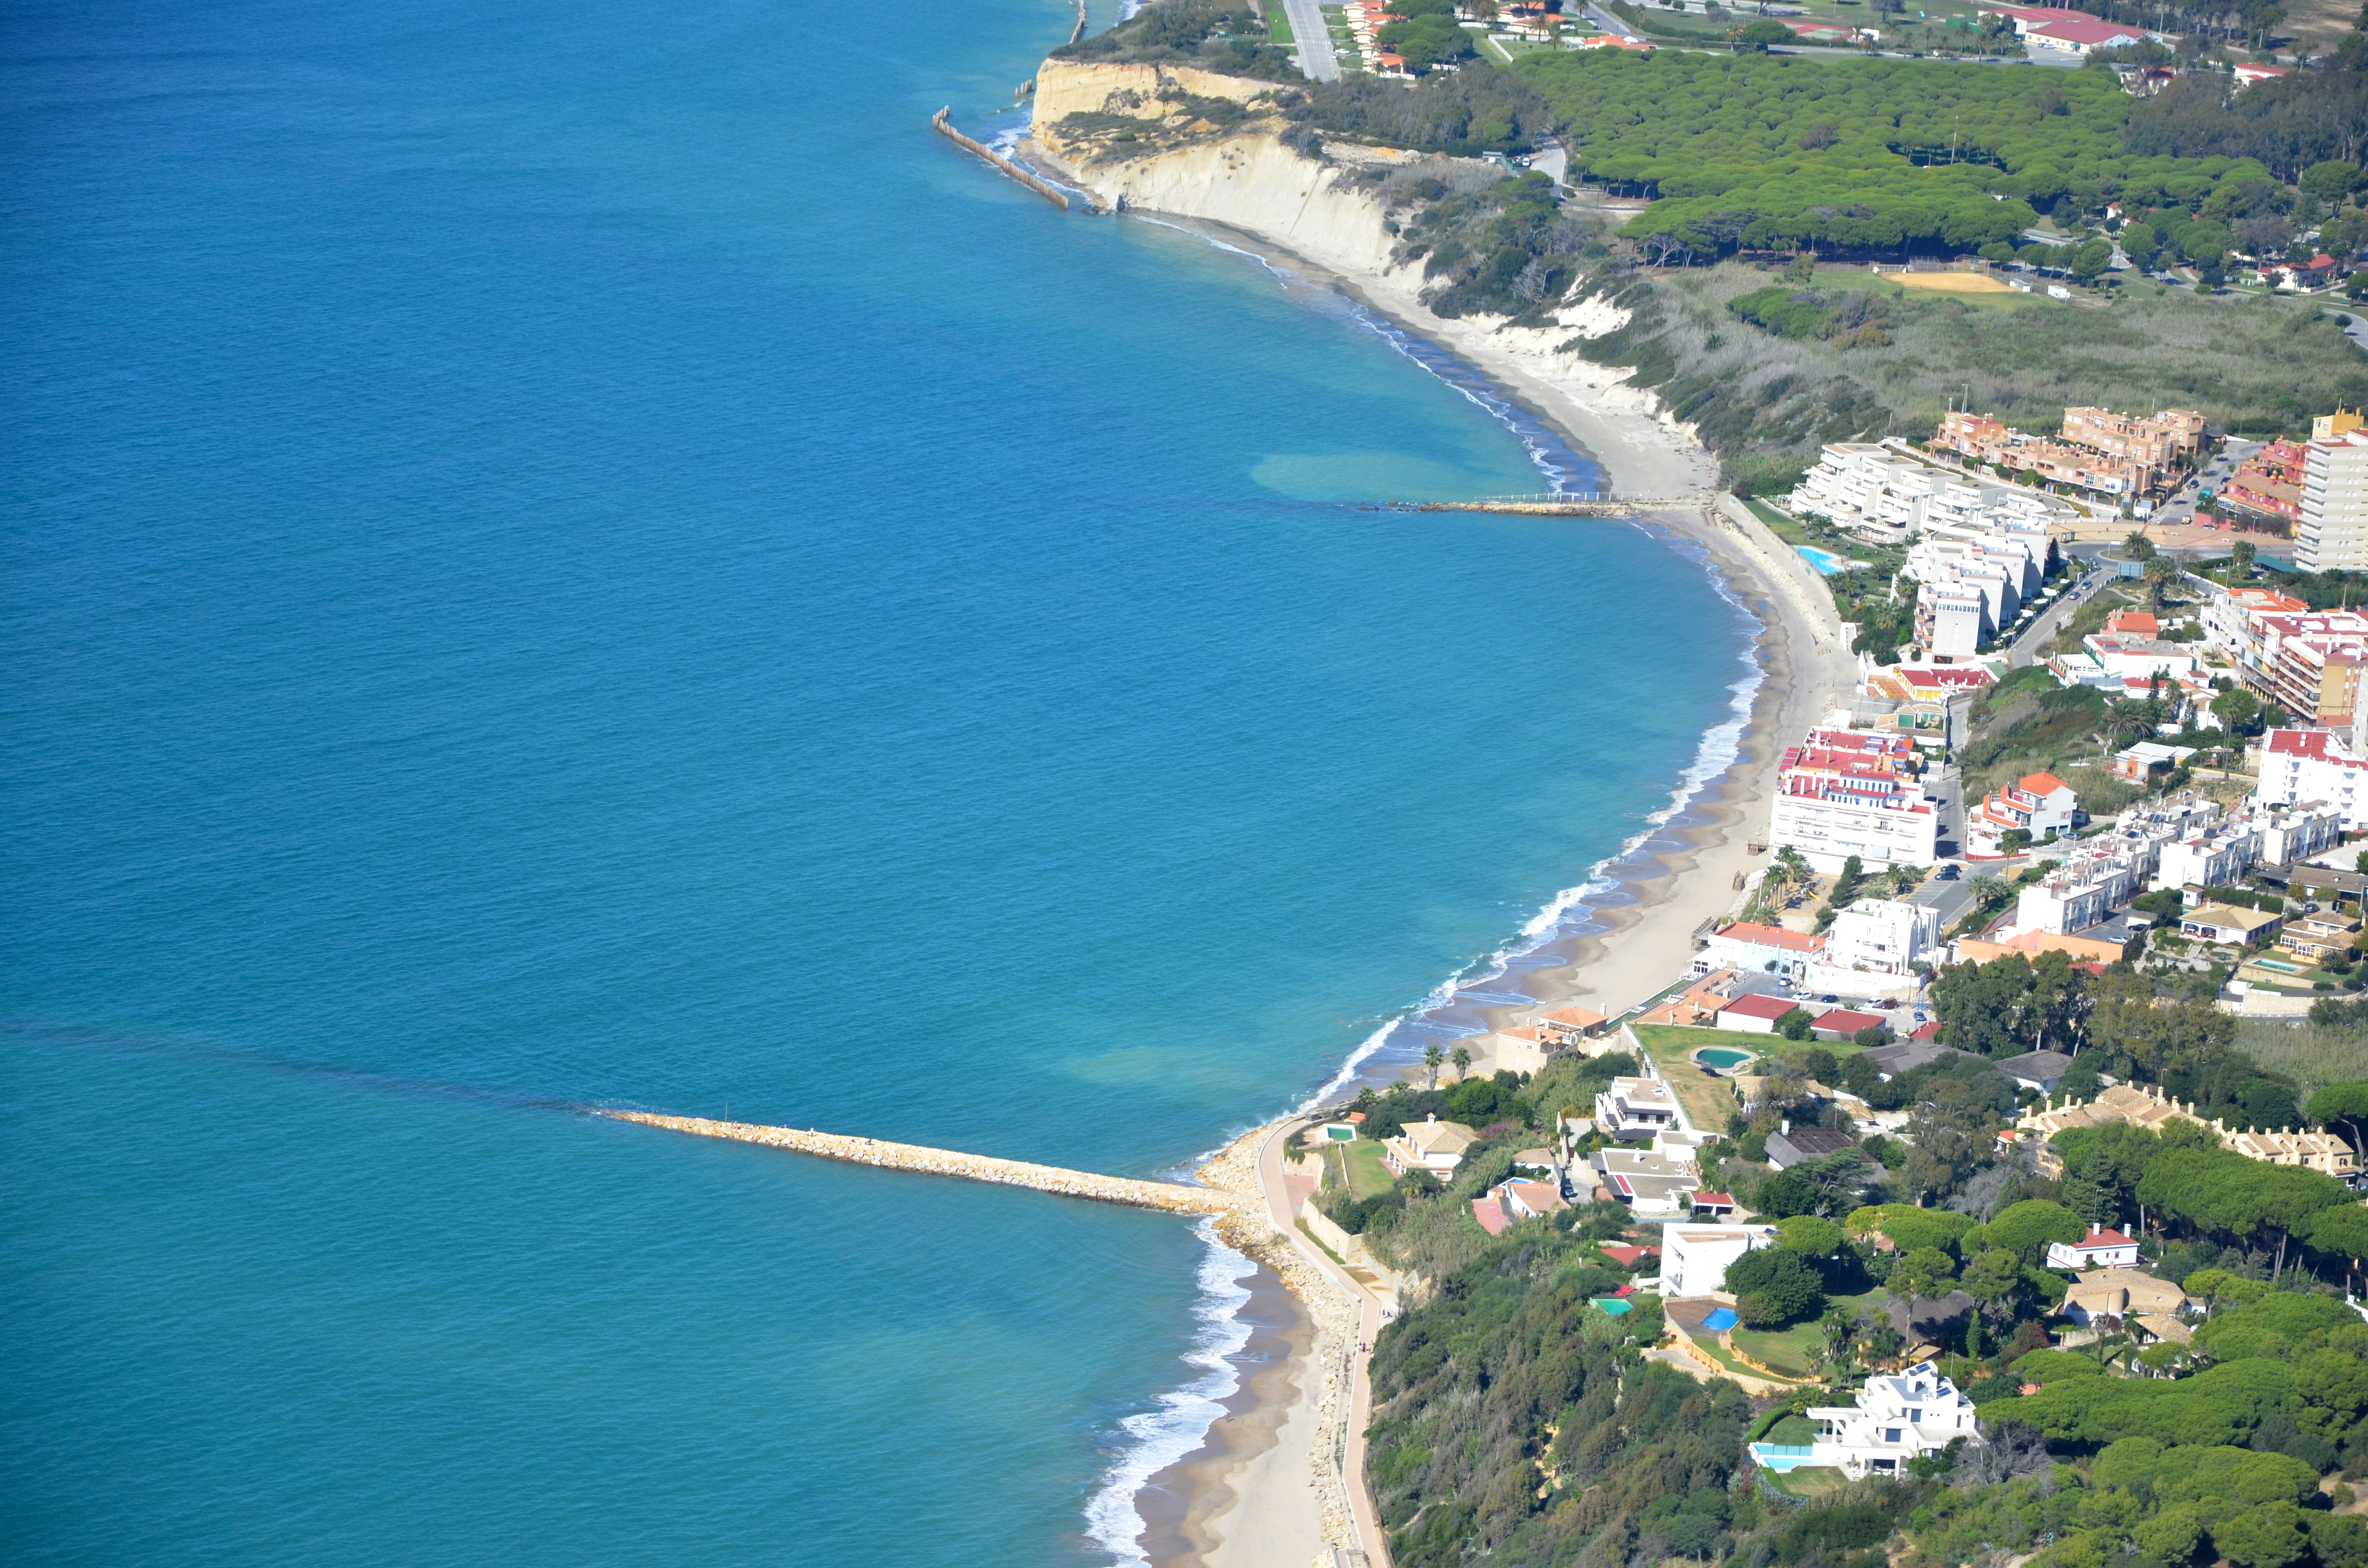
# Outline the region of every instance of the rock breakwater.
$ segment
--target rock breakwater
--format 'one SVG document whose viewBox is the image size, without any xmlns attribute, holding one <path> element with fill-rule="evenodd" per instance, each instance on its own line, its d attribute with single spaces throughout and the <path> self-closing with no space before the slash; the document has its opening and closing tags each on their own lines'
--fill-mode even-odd
<svg viewBox="0 0 2368 1568">
<path fill-rule="evenodd" d="M 1030 1188 L 1063 1196 L 1194 1215 L 1216 1215 L 1241 1223 L 1256 1213 L 1255 1195 L 1179 1184 L 1107 1176 L 959 1152 L 806 1130 L 610 1109 L 598 1113 L 609 1119 L 697 1135 L 767 1145 L 851 1163 Z"/>
</svg>

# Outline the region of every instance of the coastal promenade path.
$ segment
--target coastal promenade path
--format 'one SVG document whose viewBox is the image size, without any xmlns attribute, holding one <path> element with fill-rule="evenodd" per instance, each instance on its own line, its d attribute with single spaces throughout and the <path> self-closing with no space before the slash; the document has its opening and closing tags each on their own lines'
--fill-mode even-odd
<svg viewBox="0 0 2368 1568">
<path fill-rule="evenodd" d="M 756 1143 L 845 1162 L 1029 1188 L 1057 1195 L 1185 1214 L 1245 1218 L 1256 1205 L 1247 1196 L 1212 1187 L 1107 1176 L 959 1152 L 806 1130 L 628 1111 L 604 1110 L 596 1113 L 608 1119 L 700 1136 Z"/>
<path fill-rule="evenodd" d="M 1307 1119 L 1291 1119 L 1274 1127 L 1261 1144 L 1258 1163 L 1258 1188 L 1269 1220 L 1275 1229 L 1335 1290 L 1356 1307 L 1355 1338 L 1344 1346 L 1347 1409 L 1334 1406 L 1328 1430 L 1319 1440 L 1330 1449 L 1330 1467 L 1346 1497 L 1351 1528 L 1360 1550 L 1372 1568 L 1388 1568 L 1390 1559 L 1384 1532 L 1365 1474 L 1366 1429 L 1371 1423 L 1370 1358 L 1384 1320 L 1381 1300 L 1312 1242 L 1297 1226 L 1282 1158 L 1292 1137 L 1312 1122 Z"/>
</svg>

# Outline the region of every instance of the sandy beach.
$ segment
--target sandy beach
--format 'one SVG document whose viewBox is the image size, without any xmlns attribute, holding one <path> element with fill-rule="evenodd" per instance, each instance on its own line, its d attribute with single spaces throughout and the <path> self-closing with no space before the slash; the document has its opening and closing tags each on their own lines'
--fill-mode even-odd
<svg viewBox="0 0 2368 1568">
<path fill-rule="evenodd" d="M 1763 675 L 1732 764 L 1657 831 L 1606 871 L 1616 891 L 1589 903 L 1595 930 L 1565 945 L 1560 962 L 1526 971 L 1520 983 L 1535 1003 L 1490 1010 L 1498 1028 L 1573 1002 L 1612 1015 L 1655 994 L 1688 966 L 1696 929 L 1734 906 L 1738 881 L 1763 863 L 1747 846 L 1764 829 L 1782 746 L 1855 689 L 1856 671 L 1825 597 L 1801 562 L 1747 516 L 1731 517 L 1715 501 L 1716 464 L 1687 430 L 1659 414 L 1651 396 L 1624 387 L 1625 372 L 1591 365 L 1564 349 L 1574 335 L 1614 330 L 1622 318 L 1594 301 L 1565 311 L 1563 330 L 1511 328 L 1493 320 L 1441 320 L 1420 304 L 1418 269 L 1391 267 L 1386 216 L 1368 196 L 1340 189 L 1331 174 L 1261 134 L 1099 169 L 1076 170 L 1041 144 L 1023 142 L 1022 154 L 1119 210 L 1155 213 L 1343 293 L 1459 356 L 1599 464 L 1612 493 L 1677 503 L 1646 511 L 1645 519 L 1702 545 L 1712 566 L 1760 622 L 1756 653 Z M 1167 1532 L 1175 1562 L 1237 1568 L 1301 1568 L 1312 1559 L 1299 1523 L 1314 1502 L 1317 1475 L 1306 1445 L 1325 1436 L 1313 1377 L 1292 1375 L 1310 1356 L 1297 1349 L 1278 1376 L 1245 1380 L 1250 1407 L 1230 1415 L 1200 1454 L 1161 1480 L 1185 1492 Z M 1352 1360 L 1351 1483 L 1358 1494 L 1358 1540 L 1377 1565 L 1389 1561 L 1360 1479 L 1366 1358 Z M 1334 1290 L 1366 1294 L 1289 1227 L 1292 1202 L 1276 1159 L 1261 1161 L 1262 1186 L 1286 1240 Z M 1289 1402 L 1277 1413 L 1258 1403 L 1271 1398 Z"/>
</svg>

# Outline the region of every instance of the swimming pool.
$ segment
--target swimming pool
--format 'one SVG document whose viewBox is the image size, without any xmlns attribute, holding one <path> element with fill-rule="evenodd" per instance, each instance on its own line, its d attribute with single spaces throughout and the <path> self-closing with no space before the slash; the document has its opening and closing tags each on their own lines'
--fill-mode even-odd
<svg viewBox="0 0 2368 1568">
<path fill-rule="evenodd" d="M 1721 1306 L 1703 1318 L 1702 1328 L 1712 1332 L 1721 1332 L 1735 1327 L 1739 1320 L 1736 1313 L 1731 1309 Z"/>
<path fill-rule="evenodd" d="M 1704 1048 L 1694 1052 L 1694 1060 L 1706 1066 L 1722 1071 L 1730 1071 L 1752 1060 L 1753 1052 L 1728 1048 Z"/>
<path fill-rule="evenodd" d="M 1796 551 L 1806 559 L 1820 574 L 1830 575 L 1839 574 L 1850 569 L 1854 563 L 1829 551 L 1805 545 L 1795 546 Z"/>
</svg>

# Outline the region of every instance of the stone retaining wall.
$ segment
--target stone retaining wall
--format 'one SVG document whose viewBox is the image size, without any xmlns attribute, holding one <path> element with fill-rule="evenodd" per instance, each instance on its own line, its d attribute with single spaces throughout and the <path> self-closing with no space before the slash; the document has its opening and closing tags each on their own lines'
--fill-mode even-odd
<svg viewBox="0 0 2368 1568">
<path fill-rule="evenodd" d="M 939 1149 L 780 1127 L 623 1111 L 602 1111 L 609 1119 L 698 1135 L 775 1146 L 825 1158 L 964 1179 L 1028 1187 L 1057 1195 L 1189 1214 L 1240 1215 L 1253 1207 L 1242 1195 L 1212 1188 L 1111 1176 Z"/>
</svg>

